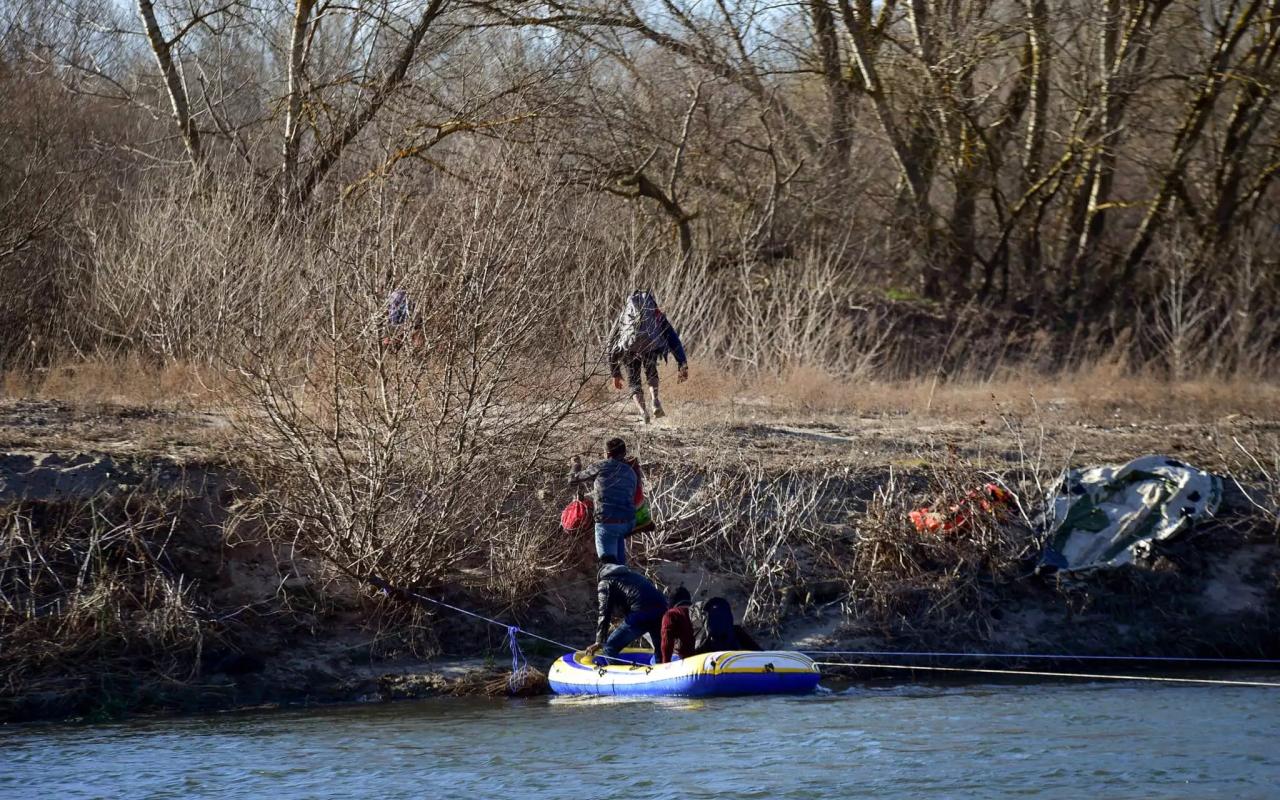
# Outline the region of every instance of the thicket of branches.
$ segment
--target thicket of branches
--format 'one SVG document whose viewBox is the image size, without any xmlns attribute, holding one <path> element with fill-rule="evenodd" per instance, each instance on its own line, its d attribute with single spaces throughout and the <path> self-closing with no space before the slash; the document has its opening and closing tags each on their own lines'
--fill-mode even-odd
<svg viewBox="0 0 1280 800">
<path fill-rule="evenodd" d="M 1258 371 L 1277 347 L 1276 176 L 1280 171 L 1280 114 L 1274 113 L 1280 14 L 1269 0 L 802 0 L 789 4 L 679 0 L 640 4 L 599 0 L 380 0 L 350 4 L 324 0 L 140 0 L 130 3 L 4 1 L 0 6 L 0 82 L 9 101 L 0 115 L 0 314 L 5 362 L 33 363 L 102 348 L 187 358 L 238 331 L 249 304 L 312 281 L 316 237 L 368 235 L 393 214 L 429 227 L 443 197 L 492 196 L 494 176 L 538 197 L 538 224 L 573 232 L 603 255 L 597 264 L 561 277 L 575 312 L 625 285 L 610 254 L 627 253 L 628 277 L 688 294 L 663 299 L 687 306 L 684 324 L 702 332 L 695 345 L 757 370 L 796 358 L 838 369 L 934 370 L 881 349 L 890 328 L 897 343 L 940 327 L 945 342 L 964 326 L 998 338 L 1049 330 L 1062 357 L 1084 338 L 1158 363 L 1176 378 L 1206 368 Z M 371 296 L 390 289 L 371 249 L 360 256 Z M 805 324 L 794 323 L 793 303 L 808 303 Z M 777 335 L 774 308 L 790 329 Z M 911 313 L 883 308 L 906 299 Z M 845 339 L 860 336 L 850 360 Z"/>
</svg>

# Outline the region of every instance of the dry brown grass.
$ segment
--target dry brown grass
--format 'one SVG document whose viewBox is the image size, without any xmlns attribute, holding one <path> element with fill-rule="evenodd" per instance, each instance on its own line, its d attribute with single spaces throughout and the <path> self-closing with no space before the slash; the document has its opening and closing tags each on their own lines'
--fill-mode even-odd
<svg viewBox="0 0 1280 800">
<path fill-rule="evenodd" d="M 727 415 L 746 418 L 762 410 L 819 414 L 900 414 L 939 419 L 990 416 L 996 408 L 1020 414 L 1050 413 L 1065 422 L 1156 415 L 1190 418 L 1199 417 L 1207 423 L 1234 414 L 1269 418 L 1280 405 L 1280 384 L 1263 377 L 1202 378 L 1171 382 L 1155 375 L 1131 373 L 1107 361 L 1057 374 L 1041 374 L 1029 370 L 1022 374 L 1012 365 L 1002 369 L 999 377 L 983 380 L 936 381 L 930 377 L 896 381 L 858 380 L 810 366 L 797 367 L 778 377 L 746 376 L 695 361 L 693 375 L 686 385 L 671 385 L 664 390 L 677 403 L 693 403 L 700 419 L 723 418 Z"/>
<path fill-rule="evenodd" d="M 136 681 L 186 681 L 198 674 L 200 653 L 213 628 L 191 597 L 191 580 L 174 572 L 165 552 L 177 517 L 174 505 L 161 496 L 136 493 L 125 498 L 96 498 L 73 507 L 15 506 L 4 509 L 0 538 L 0 629 L 4 630 L 4 646 L 0 651 L 0 695 L 16 697 L 65 682 L 77 687 L 88 674 L 105 687 L 113 683 Z"/>
<path fill-rule="evenodd" d="M 216 409 L 225 393 L 227 374 L 211 366 L 171 361 L 159 362 L 136 354 L 117 357 L 88 358 L 64 362 L 34 370 L 11 370 L 0 375 L 0 396 L 59 400 L 77 403 L 107 403 L 165 409 L 204 410 Z"/>
<path fill-rule="evenodd" d="M 901 414 L 940 419 L 990 416 L 995 408 L 1021 414 L 1050 413 L 1063 421 L 1083 421 L 1157 414 L 1170 417 L 1199 418 L 1207 423 L 1235 414 L 1269 419 L 1280 406 L 1280 384 L 1266 377 L 1194 378 L 1174 383 L 1155 375 L 1133 373 L 1106 361 L 1059 374 L 1020 373 L 1012 364 L 1001 370 L 1000 376 L 984 380 L 935 381 L 929 377 L 906 380 L 857 379 L 812 366 L 797 366 L 778 376 L 748 376 L 715 360 L 693 357 L 689 382 L 676 384 L 672 365 L 660 365 L 664 397 L 682 409 L 682 420 L 698 424 L 745 419 L 762 412 L 779 411 L 791 414 Z M 80 404 L 108 403 L 136 407 L 227 412 L 229 375 L 219 368 L 185 363 L 156 364 L 140 357 L 66 362 L 36 371 L 9 371 L 0 376 L 0 396 L 57 400 Z M 599 375 L 586 399 L 599 406 L 623 398 Z"/>
</svg>

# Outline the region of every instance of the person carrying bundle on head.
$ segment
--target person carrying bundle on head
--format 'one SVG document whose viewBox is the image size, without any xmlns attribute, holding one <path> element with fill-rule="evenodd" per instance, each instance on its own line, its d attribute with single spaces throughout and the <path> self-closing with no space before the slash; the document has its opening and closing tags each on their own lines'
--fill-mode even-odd
<svg viewBox="0 0 1280 800">
<path fill-rule="evenodd" d="M 607 658 L 616 658 L 628 645 L 647 634 L 656 643 L 660 641 L 662 620 L 667 608 L 666 598 L 646 577 L 618 563 L 613 556 L 607 554 L 599 558 L 597 594 L 598 615 L 596 629 L 596 641 L 584 651 L 589 657 L 601 652 Z M 623 615 L 623 621 L 610 633 L 609 626 L 615 614 Z"/>
<path fill-rule="evenodd" d="M 634 292 L 627 298 L 611 338 L 608 359 L 615 390 L 623 389 L 622 370 L 626 369 L 628 382 L 633 399 L 646 424 L 650 422 L 650 414 L 645 399 L 641 381 L 642 369 L 650 390 L 655 418 L 664 417 L 665 413 L 659 395 L 658 359 L 674 355 L 678 366 L 678 383 L 688 379 L 688 364 L 684 348 L 676 330 L 660 309 L 652 292 L 645 288 Z"/>
<path fill-rule="evenodd" d="M 393 351 L 398 351 L 408 340 L 415 349 L 421 349 L 425 344 L 425 339 L 422 319 L 413 300 L 405 288 L 396 288 L 389 294 L 387 302 L 385 332 L 381 343 Z"/>
</svg>

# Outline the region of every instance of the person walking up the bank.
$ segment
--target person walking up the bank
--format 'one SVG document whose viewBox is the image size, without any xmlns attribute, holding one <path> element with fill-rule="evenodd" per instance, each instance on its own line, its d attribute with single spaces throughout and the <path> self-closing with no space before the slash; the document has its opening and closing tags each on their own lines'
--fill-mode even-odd
<svg viewBox="0 0 1280 800">
<path fill-rule="evenodd" d="M 641 371 L 649 386 L 655 419 L 666 415 L 659 396 L 658 359 L 674 355 L 678 366 L 677 383 L 688 379 L 688 365 L 685 350 L 677 332 L 658 306 L 652 291 L 642 289 L 634 292 L 629 296 L 619 317 L 609 348 L 609 366 L 615 389 L 623 389 L 622 371 L 625 367 L 632 397 L 646 424 L 650 423 L 650 414 L 646 404 L 641 379 Z"/>
<path fill-rule="evenodd" d="M 615 437 L 605 443 L 605 459 L 585 469 L 582 468 L 580 457 L 574 456 L 568 478 L 570 486 L 589 482 L 593 483 L 593 499 L 596 549 L 598 559 L 610 555 L 618 565 L 626 565 L 625 540 L 634 531 L 636 516 L 637 473 L 626 460 L 627 448 L 623 439 Z"/>
</svg>

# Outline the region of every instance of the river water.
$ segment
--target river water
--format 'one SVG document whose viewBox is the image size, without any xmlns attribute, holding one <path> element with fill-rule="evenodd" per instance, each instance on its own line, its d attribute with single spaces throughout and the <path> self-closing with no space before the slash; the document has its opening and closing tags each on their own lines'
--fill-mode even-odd
<svg viewBox="0 0 1280 800">
<path fill-rule="evenodd" d="M 975 797 L 1106 798 L 1280 798 L 1280 689 L 1136 684 L 1038 684 L 1000 686 L 856 688 L 811 697 L 652 701 L 553 698 L 521 701 L 457 698 L 380 705 L 141 721 L 105 725 L 0 727 L 0 797 L 7 798 L 507 798 L 712 798 Z"/>
</svg>

